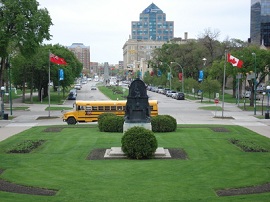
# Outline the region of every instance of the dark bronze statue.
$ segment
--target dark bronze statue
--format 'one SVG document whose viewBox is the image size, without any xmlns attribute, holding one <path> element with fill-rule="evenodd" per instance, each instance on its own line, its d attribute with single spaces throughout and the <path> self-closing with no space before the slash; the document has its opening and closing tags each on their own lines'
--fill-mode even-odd
<svg viewBox="0 0 270 202">
<path fill-rule="evenodd" d="M 149 123 L 150 121 L 150 107 L 148 101 L 148 97 L 145 83 L 137 77 L 130 85 L 129 88 L 129 94 L 127 98 L 127 102 L 125 112 L 125 122 L 128 123 Z"/>
</svg>

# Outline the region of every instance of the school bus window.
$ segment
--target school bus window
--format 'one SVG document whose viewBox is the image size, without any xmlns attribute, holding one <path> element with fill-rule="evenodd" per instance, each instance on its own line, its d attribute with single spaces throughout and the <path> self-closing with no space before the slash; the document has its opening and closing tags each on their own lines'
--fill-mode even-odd
<svg viewBox="0 0 270 202">
<path fill-rule="evenodd" d="M 105 110 L 104 109 L 104 107 L 102 106 L 98 106 L 98 110 L 101 111 Z"/>
<path fill-rule="evenodd" d="M 111 106 L 111 110 L 114 111 L 116 110 L 116 106 Z"/>
<path fill-rule="evenodd" d="M 123 107 L 123 111 L 125 111 L 126 107 L 124 105 Z"/>
<path fill-rule="evenodd" d="M 122 110 L 122 106 L 117 106 L 117 110 L 120 111 L 118 110 Z"/>
<path fill-rule="evenodd" d="M 97 111 L 97 106 L 92 106 L 92 110 L 95 111 Z"/>
<path fill-rule="evenodd" d="M 150 106 L 150 109 L 153 110 L 153 106 Z"/>
<path fill-rule="evenodd" d="M 110 106 L 105 106 L 105 111 L 110 111 Z"/>
</svg>

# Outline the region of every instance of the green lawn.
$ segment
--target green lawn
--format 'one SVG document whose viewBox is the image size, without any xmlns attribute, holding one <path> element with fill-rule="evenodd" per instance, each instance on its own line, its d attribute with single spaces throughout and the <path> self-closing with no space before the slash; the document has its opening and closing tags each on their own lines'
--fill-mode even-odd
<svg viewBox="0 0 270 202">
<path fill-rule="evenodd" d="M 112 100 L 126 100 L 126 98 L 128 95 L 129 90 L 120 86 L 98 86 L 98 89 L 105 95 Z"/>
<path fill-rule="evenodd" d="M 5 170 L 0 177 L 2 179 L 23 185 L 59 190 L 55 196 L 38 196 L 0 192 L 0 202 L 8 202 L 23 201 L 27 202 L 68 201 L 72 202 L 85 201 L 187 201 L 205 201 L 209 202 L 224 201 L 269 201 L 270 193 L 223 197 L 217 197 L 215 190 L 235 187 L 235 188 L 262 184 L 270 182 L 270 152 L 256 153 L 244 152 L 227 140 L 231 138 L 250 141 L 270 150 L 270 139 L 259 135 L 249 130 L 239 126 L 214 126 L 227 129 L 229 132 L 214 132 L 209 125 L 179 125 L 176 132 L 166 133 L 155 133 L 159 146 L 166 148 L 183 148 L 188 155 L 188 160 L 129 160 L 125 159 L 119 160 L 86 160 L 86 158 L 93 149 L 100 148 L 109 148 L 115 146 L 121 146 L 122 133 L 100 133 L 96 124 L 81 124 L 74 126 L 58 126 L 64 128 L 59 132 L 45 132 L 44 129 L 57 126 L 49 126 L 35 127 L 0 142 L 0 168 Z M 24 140 L 47 140 L 44 144 L 29 154 L 9 154 L 5 152 Z"/>
</svg>

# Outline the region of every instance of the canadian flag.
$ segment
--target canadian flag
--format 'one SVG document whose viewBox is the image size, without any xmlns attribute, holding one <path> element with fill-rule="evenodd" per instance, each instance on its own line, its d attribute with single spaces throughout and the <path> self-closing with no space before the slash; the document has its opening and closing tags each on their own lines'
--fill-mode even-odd
<svg viewBox="0 0 270 202">
<path fill-rule="evenodd" d="M 234 66 L 239 67 L 237 68 L 242 68 L 243 62 L 244 61 L 240 60 L 237 58 L 233 56 L 228 53 L 227 57 L 227 61 L 233 65 Z"/>
</svg>

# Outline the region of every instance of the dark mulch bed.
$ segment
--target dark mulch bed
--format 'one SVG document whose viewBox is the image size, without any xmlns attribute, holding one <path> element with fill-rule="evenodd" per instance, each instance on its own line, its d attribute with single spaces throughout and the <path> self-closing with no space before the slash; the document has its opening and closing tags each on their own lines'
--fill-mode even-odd
<svg viewBox="0 0 270 202">
<path fill-rule="evenodd" d="M 242 195 L 253 194 L 257 194 L 261 193 L 270 192 L 270 183 L 267 183 L 267 184 L 255 186 L 242 188 L 236 188 L 232 189 L 220 190 L 216 191 L 217 195 L 220 196 L 227 196 Z"/>
<path fill-rule="evenodd" d="M 50 196 L 54 196 L 57 192 L 56 190 L 52 190 L 41 188 L 32 187 L 20 185 L 14 183 L 8 182 L 2 179 L 0 179 L 0 191 L 10 192 L 15 193 L 23 194 L 36 195 Z M 4 170 L 2 169 L 0 169 L 0 174 L 4 172 Z"/>
<path fill-rule="evenodd" d="M 90 154 L 88 155 L 87 160 L 110 160 L 112 160 L 107 158 L 105 159 L 104 156 L 106 149 L 102 148 L 100 148 L 92 150 Z M 182 160 L 188 159 L 186 152 L 182 149 L 179 149 L 172 148 L 168 149 L 171 155 L 171 158 L 165 158 L 168 159 L 184 159 Z M 112 159 L 116 159 L 118 158 L 114 158 Z M 122 157 L 121 159 L 123 159 Z"/>
<path fill-rule="evenodd" d="M 0 179 L 0 190 L 2 191 L 16 193 L 25 194 L 36 195 L 53 196 L 58 192 L 54 190 L 42 189 L 44 188 L 38 188 L 26 186 L 16 184 L 8 182 L 4 180 Z"/>
<path fill-rule="evenodd" d="M 43 132 L 61 132 L 63 129 L 63 127 L 51 127 L 44 129 Z"/>
<path fill-rule="evenodd" d="M 211 127 L 209 128 L 215 132 L 231 132 L 229 130 L 223 127 Z"/>
</svg>

